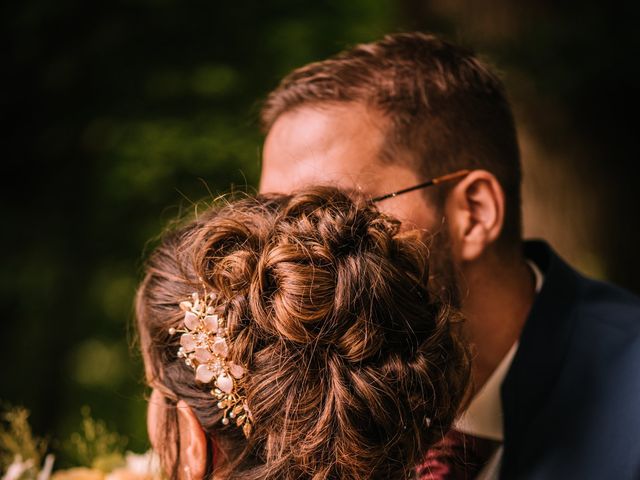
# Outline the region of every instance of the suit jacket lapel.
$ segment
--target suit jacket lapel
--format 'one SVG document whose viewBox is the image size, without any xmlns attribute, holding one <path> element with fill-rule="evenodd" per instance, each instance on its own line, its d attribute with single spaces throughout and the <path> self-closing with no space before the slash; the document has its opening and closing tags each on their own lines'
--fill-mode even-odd
<svg viewBox="0 0 640 480">
<path fill-rule="evenodd" d="M 525 242 L 525 256 L 535 262 L 545 274 L 544 284 L 533 305 L 520 337 L 518 349 L 501 389 L 504 418 L 504 453 L 501 476 L 505 478 L 515 477 L 519 460 L 524 454 L 531 456 L 531 448 L 535 448 L 535 442 L 527 444 L 525 453 L 522 446 L 528 441 L 527 431 L 547 401 L 553 389 L 565 358 L 572 326 L 572 312 L 577 300 L 579 281 L 579 275 L 557 256 L 545 242 Z"/>
</svg>

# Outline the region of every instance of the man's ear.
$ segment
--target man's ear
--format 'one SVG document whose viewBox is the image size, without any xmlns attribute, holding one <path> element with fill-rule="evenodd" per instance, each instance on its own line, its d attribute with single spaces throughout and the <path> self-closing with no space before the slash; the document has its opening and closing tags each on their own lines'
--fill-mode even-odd
<svg viewBox="0 0 640 480">
<path fill-rule="evenodd" d="M 207 455 L 206 449 L 207 445 L 205 433 L 193 411 L 183 400 L 179 400 L 176 405 L 177 411 L 179 430 L 180 466 L 180 478 L 184 480 L 203 480 L 205 472 Z"/>
<path fill-rule="evenodd" d="M 480 257 L 487 247 L 494 243 L 501 233 L 504 221 L 505 201 L 504 191 L 493 174 L 484 170 L 474 170 L 455 186 L 447 197 L 445 211 L 450 224 L 452 242 L 455 256 L 462 262 L 468 262 L 473 261 Z"/>
</svg>

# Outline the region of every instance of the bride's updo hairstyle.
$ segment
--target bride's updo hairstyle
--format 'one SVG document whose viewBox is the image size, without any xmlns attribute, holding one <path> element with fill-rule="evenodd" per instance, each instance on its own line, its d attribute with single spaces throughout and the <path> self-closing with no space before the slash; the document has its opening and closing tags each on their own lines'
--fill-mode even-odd
<svg viewBox="0 0 640 480">
<path fill-rule="evenodd" d="M 225 203 L 197 215 L 196 219 L 167 233 L 148 259 L 136 302 L 137 325 L 147 374 L 168 398 L 183 400 L 190 406 L 216 450 L 215 478 L 244 479 L 407 479 L 425 451 L 445 434 L 457 412 L 469 378 L 468 355 L 457 335 L 459 315 L 429 288 L 428 251 L 420 231 L 400 232 L 400 222 L 379 212 L 374 206 L 331 187 L 313 187 L 290 194 L 264 194 Z M 247 402 L 253 418 L 253 430 L 247 439 L 233 422 L 224 426 L 209 385 L 197 383 L 192 369 L 178 355 L 179 335 L 169 335 L 169 327 L 179 328 L 184 314 L 178 304 L 204 287 L 221 299 L 228 332 L 230 358 L 246 367 L 245 388 Z M 166 408 L 160 454 L 170 475 L 177 479 L 177 423 L 174 404 Z M 168 452 L 174 452 L 172 465 L 167 465 Z"/>
</svg>

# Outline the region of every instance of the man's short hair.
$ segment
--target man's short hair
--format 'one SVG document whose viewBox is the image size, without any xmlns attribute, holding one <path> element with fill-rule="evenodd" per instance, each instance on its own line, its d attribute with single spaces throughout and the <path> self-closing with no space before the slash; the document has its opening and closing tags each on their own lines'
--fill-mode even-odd
<svg viewBox="0 0 640 480">
<path fill-rule="evenodd" d="M 444 41 L 433 35 L 416 32 L 388 35 L 376 42 L 360 44 L 329 59 L 304 66 L 291 72 L 268 97 L 261 112 L 262 127 L 267 133 L 279 116 L 304 105 L 355 102 L 363 104 L 383 114 L 391 123 L 379 158 L 385 162 L 396 162 L 398 151 L 408 152 L 414 168 L 426 179 L 466 168 L 488 170 L 495 175 L 505 192 L 506 198 L 505 222 L 501 239 L 510 244 L 521 239 L 521 165 L 513 115 L 501 80 L 470 50 Z"/>
</svg>

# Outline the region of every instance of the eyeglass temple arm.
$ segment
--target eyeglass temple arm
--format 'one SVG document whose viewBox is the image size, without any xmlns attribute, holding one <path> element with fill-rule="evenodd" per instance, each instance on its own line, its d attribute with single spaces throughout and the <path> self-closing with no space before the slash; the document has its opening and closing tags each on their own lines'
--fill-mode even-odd
<svg viewBox="0 0 640 480">
<path fill-rule="evenodd" d="M 391 193 L 376 197 L 370 200 L 373 203 L 390 198 L 415 190 L 433 185 L 436 185 L 447 181 L 456 179 L 464 176 L 468 174 L 471 170 L 465 169 L 431 179 L 423 183 L 410 187 Z"/>
</svg>

